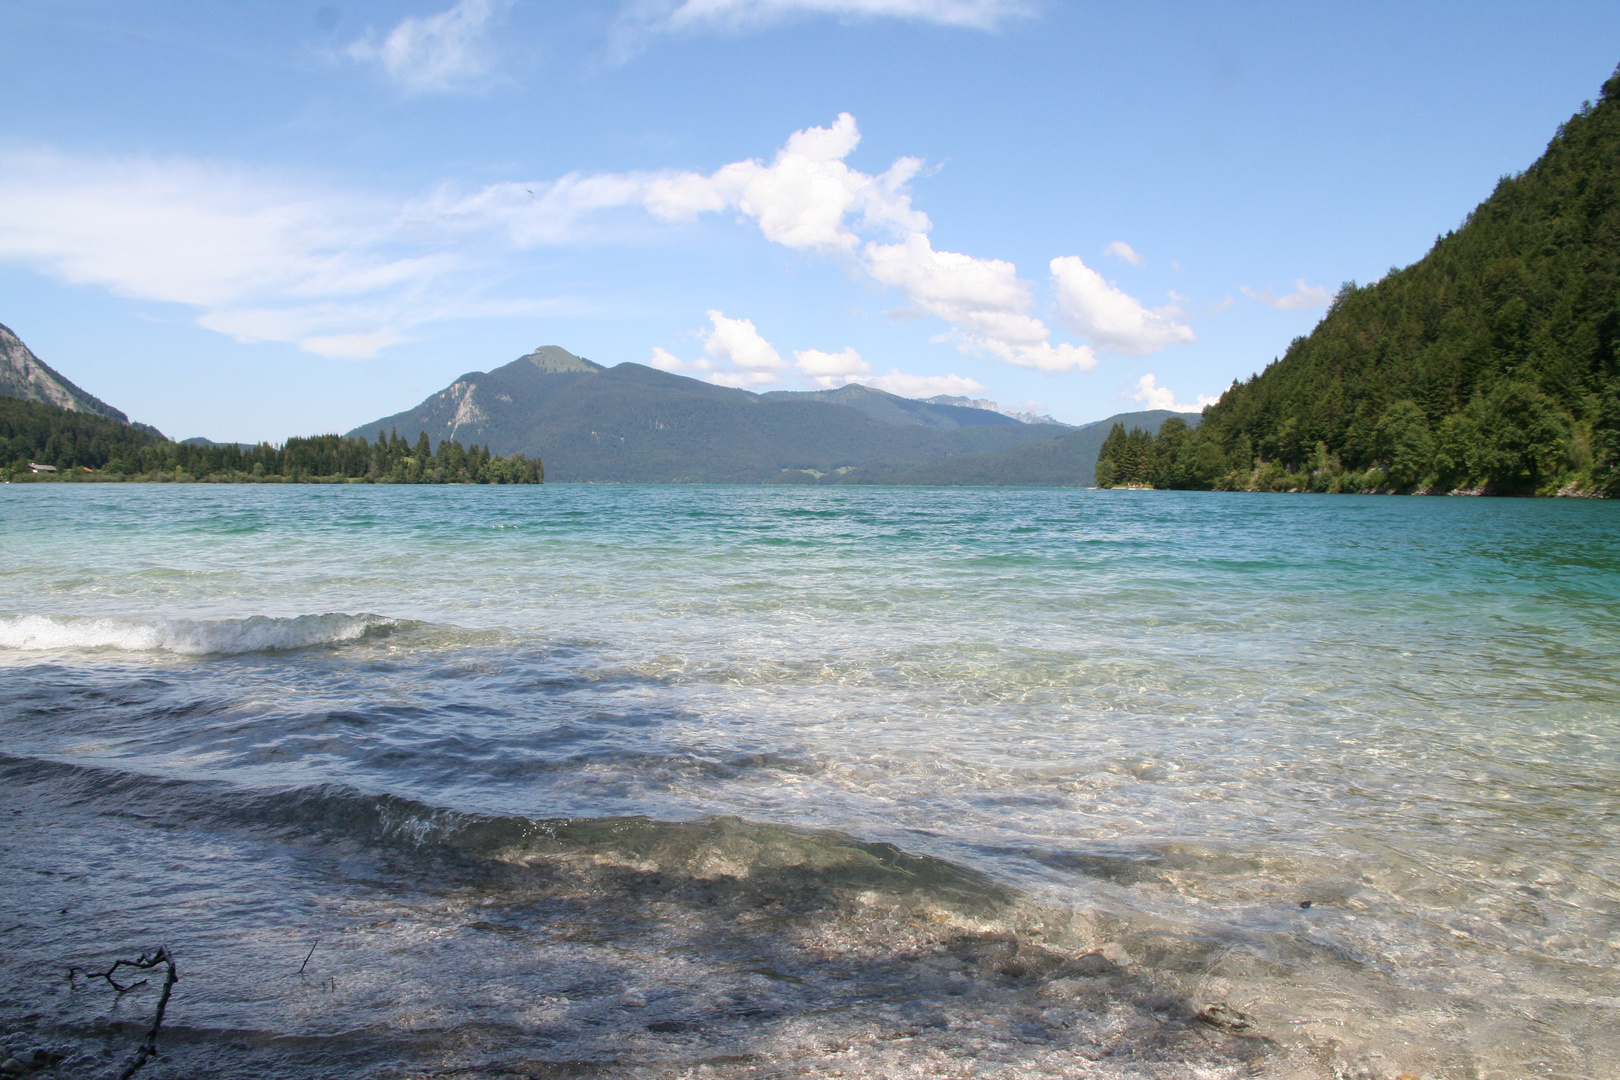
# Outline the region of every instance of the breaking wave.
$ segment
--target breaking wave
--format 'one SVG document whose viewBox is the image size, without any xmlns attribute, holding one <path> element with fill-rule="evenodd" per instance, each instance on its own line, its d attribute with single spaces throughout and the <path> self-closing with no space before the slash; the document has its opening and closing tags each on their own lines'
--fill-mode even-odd
<svg viewBox="0 0 1620 1080">
<path fill-rule="evenodd" d="M 134 652 L 164 652 L 182 655 L 227 655 L 339 645 L 390 632 L 402 625 L 399 621 L 374 614 L 327 613 L 292 617 L 251 616 L 237 619 L 205 620 L 27 615 L 0 617 L 0 649 L 24 651 L 91 650 L 101 649 Z"/>
</svg>

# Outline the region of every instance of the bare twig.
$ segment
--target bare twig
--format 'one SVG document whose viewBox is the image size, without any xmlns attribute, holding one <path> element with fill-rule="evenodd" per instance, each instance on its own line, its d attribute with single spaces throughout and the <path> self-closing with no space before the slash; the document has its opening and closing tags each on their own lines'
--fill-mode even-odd
<svg viewBox="0 0 1620 1080">
<path fill-rule="evenodd" d="M 319 942 L 318 936 L 312 944 L 311 948 L 306 956 L 304 961 L 299 970 L 299 974 L 302 975 Z"/>
<path fill-rule="evenodd" d="M 143 1041 L 137 1048 L 118 1080 L 129 1080 L 151 1058 L 157 1054 L 156 1042 L 173 986 L 179 979 L 172 954 L 165 945 L 152 952 L 144 953 L 136 960 L 117 960 L 106 971 L 96 972 L 75 966 L 68 969 L 70 984 L 76 973 L 84 973 L 88 978 L 104 978 L 120 995 L 147 983 L 145 979 L 127 985 L 120 985 L 113 976 L 123 966 L 145 971 L 162 965 L 166 970 L 152 1023 Z"/>
</svg>

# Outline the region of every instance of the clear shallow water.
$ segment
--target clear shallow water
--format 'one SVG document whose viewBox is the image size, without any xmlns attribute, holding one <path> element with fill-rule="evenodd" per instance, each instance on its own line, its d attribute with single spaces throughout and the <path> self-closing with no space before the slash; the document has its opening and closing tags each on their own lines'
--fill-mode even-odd
<svg viewBox="0 0 1620 1080">
<path fill-rule="evenodd" d="M 168 942 L 183 968 L 166 1027 L 173 1075 L 711 1075 L 1616 1076 L 1620 1064 L 1620 507 L 1609 503 L 1101 492 L 603 487 L 457 488 L 0 487 L 0 797 L 5 1021 L 20 1044 L 57 1046 L 69 1075 L 98 1075 L 127 1050 L 151 997 L 64 985 L 60 968 Z M 1249 1017 L 1237 1032 L 1193 1019 L 1217 1001 Z"/>
</svg>

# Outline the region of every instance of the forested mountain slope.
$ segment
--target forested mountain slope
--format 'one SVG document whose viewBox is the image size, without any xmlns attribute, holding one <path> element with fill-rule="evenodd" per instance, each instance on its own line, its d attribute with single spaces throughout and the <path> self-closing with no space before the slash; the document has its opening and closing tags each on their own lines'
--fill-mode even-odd
<svg viewBox="0 0 1620 1080">
<path fill-rule="evenodd" d="M 1135 478 L 1158 486 L 1253 489 L 1444 491 L 1466 489 L 1508 494 L 1620 490 L 1620 81 L 1619 72 L 1604 85 L 1602 96 L 1561 126 L 1542 157 L 1520 175 L 1501 179 L 1493 194 L 1417 263 L 1366 287 L 1346 284 L 1319 326 L 1258 375 L 1234 385 L 1209 409 L 1197 434 L 1175 433 L 1176 447 L 1158 446 L 1154 475 Z"/>
<path fill-rule="evenodd" d="M 939 459 L 990 452 L 1025 443 L 1050 440 L 1063 429 L 1048 425 L 1032 425 L 983 409 L 924 403 L 855 385 L 828 392 L 776 392 L 761 394 L 722 387 L 629 362 L 607 369 L 551 345 L 490 372 L 470 372 L 414 409 L 355 428 L 350 434 L 375 436 L 380 430 L 426 431 L 432 439 L 472 439 L 500 452 L 543 456 L 549 480 L 584 482 L 773 482 L 796 476 Z"/>
</svg>

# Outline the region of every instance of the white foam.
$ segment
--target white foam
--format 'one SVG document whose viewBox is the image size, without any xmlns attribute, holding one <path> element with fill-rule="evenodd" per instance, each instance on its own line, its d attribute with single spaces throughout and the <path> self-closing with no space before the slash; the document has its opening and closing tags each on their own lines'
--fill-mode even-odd
<svg viewBox="0 0 1620 1080">
<path fill-rule="evenodd" d="M 260 616 L 220 620 L 153 619 L 26 615 L 0 617 L 0 649 L 31 651 L 109 649 L 127 651 L 156 651 L 187 655 L 230 654 L 331 645 L 359 640 L 374 628 L 395 626 L 395 620 L 368 614 L 327 613 L 284 618 Z"/>
</svg>

